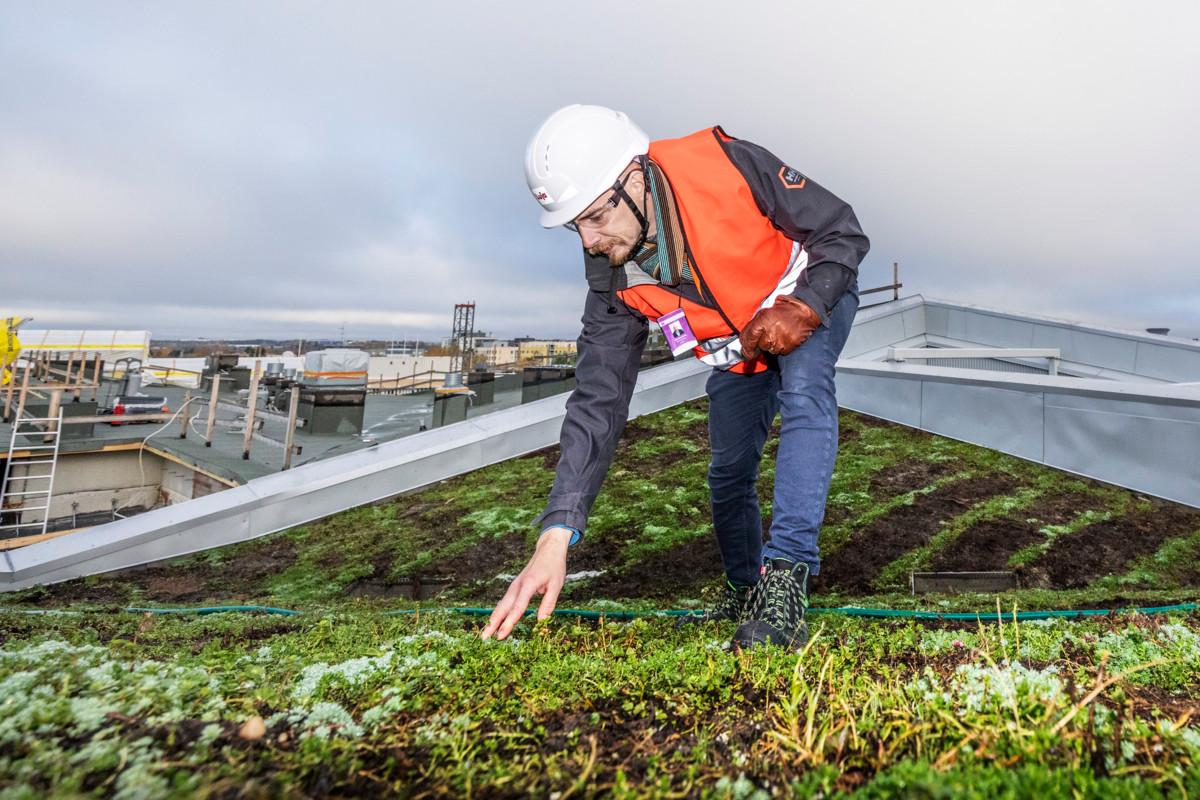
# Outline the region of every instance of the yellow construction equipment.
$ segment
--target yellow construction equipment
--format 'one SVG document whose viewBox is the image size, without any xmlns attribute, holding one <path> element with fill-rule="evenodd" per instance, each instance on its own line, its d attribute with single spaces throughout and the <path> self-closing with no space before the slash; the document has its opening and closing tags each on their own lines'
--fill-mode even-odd
<svg viewBox="0 0 1200 800">
<path fill-rule="evenodd" d="M 10 366 L 15 364 L 21 350 L 20 342 L 17 336 L 17 330 L 20 325 L 30 320 L 20 317 L 7 317 L 4 321 L 5 325 L 4 336 L 0 344 L 0 386 L 7 386 L 13 378 Z"/>
</svg>

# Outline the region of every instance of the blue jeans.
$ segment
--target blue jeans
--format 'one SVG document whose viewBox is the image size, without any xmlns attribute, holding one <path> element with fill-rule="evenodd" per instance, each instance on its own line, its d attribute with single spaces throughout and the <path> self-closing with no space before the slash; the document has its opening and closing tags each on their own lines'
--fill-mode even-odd
<svg viewBox="0 0 1200 800">
<path fill-rule="evenodd" d="M 838 444 L 837 406 L 834 382 L 835 364 L 849 334 L 858 305 L 857 284 L 832 309 L 828 326 L 820 326 L 805 343 L 788 355 L 770 358 L 770 369 L 750 376 L 715 369 L 705 385 L 710 400 L 709 429 L 712 458 L 708 473 L 714 528 L 727 577 L 737 587 L 756 584 L 763 559 L 781 557 L 809 563 L 811 574 L 819 573 L 818 534 L 823 517 Z M 776 413 L 782 414 L 781 433 L 776 461 L 772 526 L 768 545 L 763 546 L 762 521 L 756 488 L 760 458 Z"/>
</svg>

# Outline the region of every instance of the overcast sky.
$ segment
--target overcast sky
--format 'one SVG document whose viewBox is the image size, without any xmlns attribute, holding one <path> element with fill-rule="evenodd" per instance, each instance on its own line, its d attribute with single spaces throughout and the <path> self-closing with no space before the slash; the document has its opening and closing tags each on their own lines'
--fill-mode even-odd
<svg viewBox="0 0 1200 800">
<path fill-rule="evenodd" d="M 449 333 L 454 302 L 477 301 L 477 327 L 502 335 L 576 336 L 584 292 L 579 241 L 564 231 L 543 231 L 523 180 L 522 157 L 530 134 L 553 109 L 574 101 L 624 109 L 655 138 L 677 137 L 714 124 L 766 147 L 852 204 L 873 244 L 860 280 L 863 288 L 888 282 L 893 261 L 900 262 L 905 292 L 1122 327 L 1165 326 L 1200 337 L 1200 46 L 1200 4 L 1193 2 L 817 3 L 245 3 L 1 2 L 0 6 L 0 313 L 34 316 L 36 328 L 146 328 L 158 339 L 176 336 L 245 337 L 351 337 L 440 337 Z"/>
</svg>

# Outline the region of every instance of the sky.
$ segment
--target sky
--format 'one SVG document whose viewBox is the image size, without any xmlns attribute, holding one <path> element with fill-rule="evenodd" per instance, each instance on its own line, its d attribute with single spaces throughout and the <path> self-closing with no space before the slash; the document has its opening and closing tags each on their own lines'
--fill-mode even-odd
<svg viewBox="0 0 1200 800">
<path fill-rule="evenodd" d="M 575 337 L 585 292 L 579 240 L 566 230 L 543 231 L 522 174 L 525 144 L 546 115 L 569 102 L 596 103 L 625 111 L 657 140 L 720 124 L 735 137 L 755 141 L 850 203 L 873 244 L 859 277 L 862 288 L 887 284 L 898 261 L 906 293 L 1123 328 L 1170 327 L 1177 334 L 1200 338 L 1200 46 L 1200 5 L 1193 2 L 812 3 L 607 2 L 317 3 L 313 2 L 71 3 L 0 1 L 0 314 L 34 317 L 33 328 L 148 329 L 155 337 L 292 338 L 439 338 L 449 334 L 454 303 L 475 302 L 477 328 L 502 336 Z"/>
</svg>

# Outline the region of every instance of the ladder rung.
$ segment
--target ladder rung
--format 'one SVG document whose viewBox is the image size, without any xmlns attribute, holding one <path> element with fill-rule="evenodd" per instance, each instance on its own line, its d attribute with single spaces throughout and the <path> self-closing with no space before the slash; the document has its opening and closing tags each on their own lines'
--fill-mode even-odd
<svg viewBox="0 0 1200 800">
<path fill-rule="evenodd" d="M 39 529 L 43 528 L 40 522 L 38 523 L 29 523 L 5 525 L 0 525 L 0 530 L 11 529 L 34 528 Z"/>
<path fill-rule="evenodd" d="M 46 475 L 9 475 L 9 481 L 35 479 L 43 479 L 52 478 L 54 474 L 50 474 Z"/>
<path fill-rule="evenodd" d="M 23 460 L 18 460 L 22 457 L 19 456 L 10 461 L 10 465 L 16 465 L 23 466 L 43 464 L 51 464 L 55 463 L 55 459 Z"/>
<path fill-rule="evenodd" d="M 32 445 L 14 444 L 13 449 L 22 451 L 31 450 L 52 450 L 56 449 L 56 445 Z"/>
<path fill-rule="evenodd" d="M 42 495 L 47 495 L 51 493 L 50 491 L 34 491 L 32 492 L 6 492 L 4 495 L 5 498 L 15 496 Z"/>
<path fill-rule="evenodd" d="M 46 418 L 22 417 L 16 425 L 37 422 L 57 422 L 59 417 Z"/>
</svg>

